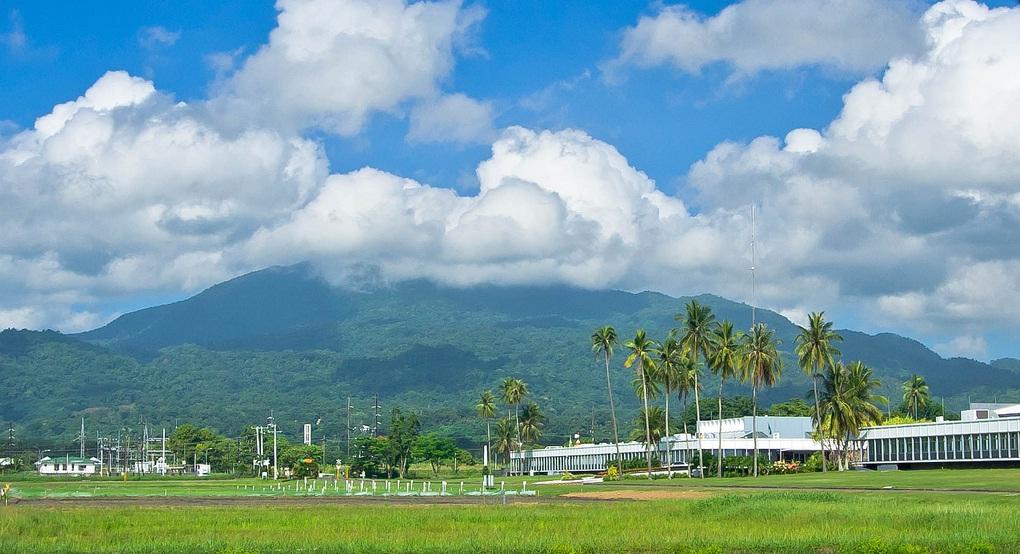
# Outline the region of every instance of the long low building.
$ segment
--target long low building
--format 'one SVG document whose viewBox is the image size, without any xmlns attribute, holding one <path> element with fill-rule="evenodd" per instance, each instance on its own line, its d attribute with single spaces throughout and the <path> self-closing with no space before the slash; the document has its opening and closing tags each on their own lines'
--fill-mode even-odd
<svg viewBox="0 0 1020 554">
<path fill-rule="evenodd" d="M 944 421 L 863 428 L 860 439 L 866 447 L 862 465 L 875 469 L 905 469 L 921 467 L 1006 466 L 1020 465 L 1020 405 L 1010 404 L 974 404 L 961 413 L 961 421 Z"/>
<path fill-rule="evenodd" d="M 685 470 L 696 461 L 699 444 L 706 453 L 717 453 L 721 433 L 724 456 L 750 456 L 754 452 L 753 417 L 743 417 L 699 422 L 696 434 L 677 434 L 659 441 L 652 452 L 659 460 L 659 467 L 671 466 L 676 469 Z M 548 447 L 511 453 L 511 465 L 514 472 L 550 474 L 605 471 L 616 459 L 616 446 L 613 442 L 562 447 Z M 771 460 L 804 461 L 810 454 L 819 450 L 819 444 L 811 438 L 811 418 L 805 417 L 758 416 L 757 421 L 758 448 L 760 455 L 766 456 Z M 647 448 L 643 442 L 626 442 L 619 445 L 620 454 L 624 461 L 645 459 Z"/>
</svg>

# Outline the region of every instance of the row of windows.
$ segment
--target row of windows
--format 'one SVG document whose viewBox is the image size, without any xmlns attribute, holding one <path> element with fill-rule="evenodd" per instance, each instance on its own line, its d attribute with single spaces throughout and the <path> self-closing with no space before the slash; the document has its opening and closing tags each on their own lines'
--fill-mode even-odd
<svg viewBox="0 0 1020 554">
<path fill-rule="evenodd" d="M 75 464 L 54 464 L 54 471 L 75 471 Z M 86 465 L 77 465 L 77 471 L 86 471 Z"/>
<path fill-rule="evenodd" d="M 577 454 L 558 456 L 547 456 L 522 460 L 518 458 L 513 459 L 513 466 L 516 471 L 526 471 L 544 472 L 575 471 L 602 471 L 616 459 L 616 453 L 612 452 L 607 454 Z M 689 453 L 696 461 L 697 449 L 679 450 L 673 449 L 671 460 L 674 464 L 685 464 Z M 724 449 L 723 456 L 752 456 L 753 449 Z M 788 451 L 779 451 L 783 459 L 795 459 L 801 461 L 805 460 L 805 454 Z M 645 459 L 645 452 L 621 452 L 623 460 Z M 776 459 L 775 452 L 763 449 L 759 453 L 772 459 Z M 663 451 L 658 451 L 653 454 L 664 464 L 666 460 L 661 457 L 665 455 Z M 716 449 L 704 448 L 706 454 L 716 455 Z"/>
<path fill-rule="evenodd" d="M 1020 457 L 1020 433 L 982 433 L 962 435 L 955 435 L 877 439 L 868 439 L 867 461 L 874 462 L 929 461 L 987 459 L 1014 459 Z"/>
</svg>

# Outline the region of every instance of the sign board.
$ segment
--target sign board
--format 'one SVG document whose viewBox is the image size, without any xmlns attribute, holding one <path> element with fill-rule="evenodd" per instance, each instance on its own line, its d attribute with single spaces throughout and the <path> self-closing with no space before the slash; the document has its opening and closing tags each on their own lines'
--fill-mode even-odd
<svg viewBox="0 0 1020 554">
<path fill-rule="evenodd" d="M 308 423 L 304 424 L 304 428 L 303 441 L 305 445 L 311 445 L 312 437 L 312 425 Z"/>
</svg>

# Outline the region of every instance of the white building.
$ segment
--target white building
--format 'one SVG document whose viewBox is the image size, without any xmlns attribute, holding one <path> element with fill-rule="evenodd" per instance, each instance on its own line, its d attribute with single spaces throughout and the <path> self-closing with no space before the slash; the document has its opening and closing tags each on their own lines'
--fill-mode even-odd
<svg viewBox="0 0 1020 554">
<path fill-rule="evenodd" d="M 754 446 L 751 416 L 699 422 L 697 435 L 677 434 L 659 441 L 652 454 L 660 460 L 660 466 L 665 467 L 668 460 L 674 468 L 685 470 L 689 467 L 688 460 L 696 460 L 699 442 L 703 451 L 714 455 L 719 447 L 719 434 L 721 429 L 723 456 L 753 456 Z M 511 465 L 514 472 L 556 474 L 564 472 L 603 472 L 616 460 L 616 447 L 613 442 L 564 447 L 550 447 L 511 453 Z M 811 419 L 807 417 L 790 417 L 758 416 L 757 421 L 758 451 L 771 460 L 803 461 L 821 446 L 809 436 L 812 430 Z M 621 457 L 626 461 L 646 458 L 646 445 L 642 442 L 626 442 L 619 445 Z"/>
<path fill-rule="evenodd" d="M 95 457 L 86 459 L 81 457 L 65 455 L 66 456 L 52 458 L 48 456 L 41 459 L 35 463 L 37 470 L 40 475 L 73 475 L 84 476 L 98 474 L 102 466 L 101 462 Z"/>
<path fill-rule="evenodd" d="M 944 421 L 940 418 L 935 422 L 870 427 L 862 430 L 860 439 L 867 446 L 862 465 L 873 469 L 903 469 L 923 467 L 1010 466 L 1020 465 L 1020 404 L 986 404 L 972 403 L 969 409 L 961 412 L 962 421 Z"/>
</svg>

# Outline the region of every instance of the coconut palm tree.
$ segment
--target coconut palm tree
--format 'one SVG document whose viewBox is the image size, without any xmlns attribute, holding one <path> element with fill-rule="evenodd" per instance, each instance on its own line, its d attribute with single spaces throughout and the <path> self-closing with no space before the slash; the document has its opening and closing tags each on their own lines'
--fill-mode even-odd
<svg viewBox="0 0 1020 554">
<path fill-rule="evenodd" d="M 741 363 L 744 380 L 749 381 L 752 387 L 752 431 L 754 452 L 753 463 L 753 475 L 758 477 L 757 394 L 758 389 L 772 386 L 780 379 L 783 363 L 778 351 L 779 340 L 775 338 L 773 331 L 763 323 L 758 323 L 752 329 L 751 333 L 743 337 L 741 352 Z"/>
<path fill-rule="evenodd" d="M 488 451 L 492 452 L 490 425 L 491 418 L 495 417 L 496 409 L 496 400 L 491 390 L 486 390 L 481 395 L 478 402 L 475 406 L 476 411 L 481 419 L 482 418 L 486 425 L 487 447 Z"/>
<path fill-rule="evenodd" d="M 510 456 L 515 447 L 515 434 L 513 421 L 508 417 L 502 419 L 497 423 L 494 447 L 496 452 L 502 454 L 504 458 L 504 462 L 509 466 Z"/>
<path fill-rule="evenodd" d="M 795 339 L 795 350 L 801 369 L 812 379 L 815 407 L 815 421 L 821 421 L 818 388 L 818 378 L 822 376 L 822 371 L 832 366 L 841 354 L 834 344 L 843 340 L 841 336 L 833 330 L 833 323 L 824 319 L 824 312 L 816 312 L 809 315 L 808 327 L 799 327 L 800 331 Z M 823 473 L 828 471 L 828 465 L 825 453 L 825 445 L 824 440 L 820 442 Z"/>
<path fill-rule="evenodd" d="M 658 350 L 657 379 L 663 386 L 665 390 L 665 422 L 664 429 L 666 440 L 666 451 L 665 455 L 668 477 L 672 479 L 672 470 L 671 435 L 669 428 L 669 401 L 672 394 L 678 387 L 681 379 L 684 363 L 681 346 L 675 333 L 671 331 Z"/>
<path fill-rule="evenodd" d="M 522 410 L 520 426 L 520 432 L 525 444 L 535 444 L 541 437 L 545 417 L 541 412 L 539 406 L 534 402 L 529 402 Z"/>
<path fill-rule="evenodd" d="M 715 326 L 710 336 L 710 343 L 708 364 L 712 371 L 719 376 L 718 411 L 719 422 L 717 463 L 717 477 L 722 478 L 723 458 L 722 421 L 723 417 L 722 406 L 723 388 L 726 380 L 738 377 L 738 368 L 740 364 L 740 342 L 742 335 L 739 331 L 735 331 L 731 322 L 723 321 Z"/>
<path fill-rule="evenodd" d="M 645 413 L 648 413 L 648 374 L 654 371 L 655 363 L 651 356 L 656 347 L 655 342 L 647 338 L 644 329 L 639 329 L 636 333 L 635 338 L 624 345 L 631 351 L 625 362 L 625 367 L 629 368 L 633 366 L 640 377 L 642 382 L 642 397 Z M 652 479 L 652 462 L 650 449 L 646 447 L 646 456 L 648 472 L 648 478 Z M 651 431 L 646 418 L 646 444 L 651 445 Z"/>
<path fill-rule="evenodd" d="M 516 444 L 521 445 L 519 409 L 521 403 L 528 394 L 527 384 L 522 380 L 508 377 L 501 382 L 501 392 L 505 403 L 509 406 L 513 406 L 514 410 L 514 426 L 516 434 Z"/>
<path fill-rule="evenodd" d="M 690 392 L 694 390 L 697 384 L 696 371 L 689 358 L 685 356 L 681 358 L 677 386 L 677 391 L 682 403 L 683 425 L 685 437 L 689 437 L 686 417 Z M 690 452 L 688 448 L 685 452 L 685 462 L 690 469 Z M 690 479 L 692 475 L 689 470 L 687 474 Z M 685 448 L 689 441 L 685 439 Z"/>
<path fill-rule="evenodd" d="M 591 337 L 592 350 L 596 357 L 603 357 L 605 364 L 607 387 L 613 430 L 613 434 L 616 452 L 617 464 L 618 471 L 622 472 L 622 456 L 620 452 L 618 428 L 611 382 L 610 369 L 610 360 L 613 354 L 613 348 L 617 345 L 618 339 L 615 329 L 611 326 L 607 325 L 595 330 Z"/>
<path fill-rule="evenodd" d="M 831 439 L 835 445 L 838 470 L 845 470 L 849 468 L 850 444 L 859 435 L 861 427 L 877 424 L 882 418 L 881 410 L 874 402 L 887 402 L 886 399 L 873 393 L 881 384 L 874 378 L 872 370 L 860 362 L 854 362 L 847 366 L 838 362 L 826 369 L 822 377 L 820 400 L 820 421 L 816 422 L 822 436 Z"/>
<path fill-rule="evenodd" d="M 929 388 L 924 378 L 914 373 L 908 381 L 903 384 L 903 400 L 908 406 L 912 406 L 914 420 L 918 419 L 919 408 L 926 407 L 930 398 Z"/>
<path fill-rule="evenodd" d="M 659 406 L 650 406 L 647 411 L 641 410 L 634 422 L 634 427 L 631 432 L 630 439 L 643 441 L 650 440 L 653 445 L 658 443 L 664 435 L 665 431 L 666 419 L 663 408 Z M 647 440 L 646 438 L 646 429 L 649 432 Z"/>
<path fill-rule="evenodd" d="M 699 365 L 699 359 L 707 359 L 708 355 L 711 329 L 715 319 L 710 307 L 700 304 L 695 298 L 685 305 L 685 314 L 676 314 L 673 318 L 681 324 L 681 343 L 685 352 L 690 359 L 694 368 L 694 389 L 697 425 L 701 420 L 700 403 L 700 388 L 698 383 Z M 703 463 L 703 452 L 700 433 L 696 430 L 698 442 L 700 477 L 704 478 Z"/>
</svg>

